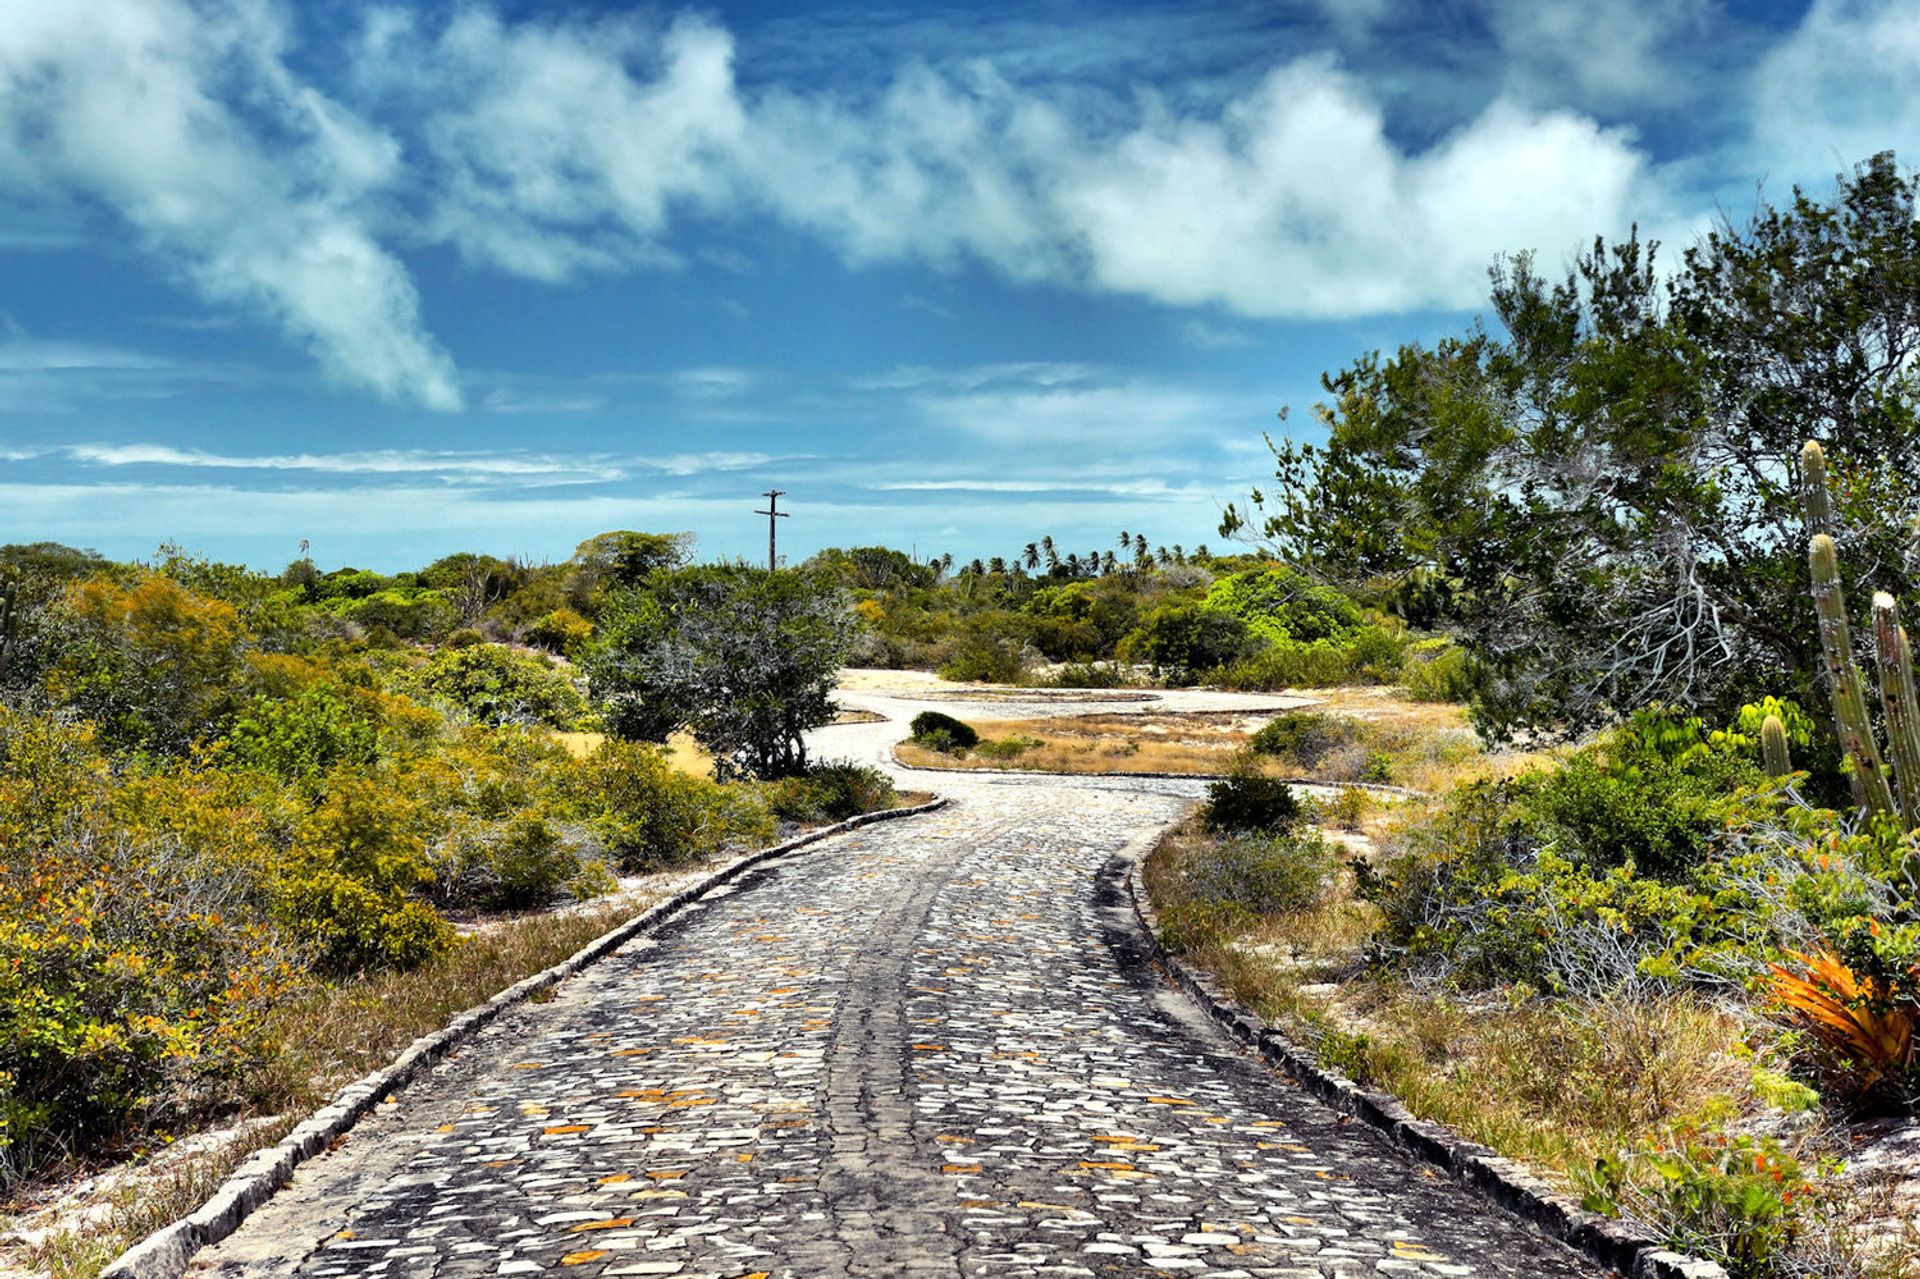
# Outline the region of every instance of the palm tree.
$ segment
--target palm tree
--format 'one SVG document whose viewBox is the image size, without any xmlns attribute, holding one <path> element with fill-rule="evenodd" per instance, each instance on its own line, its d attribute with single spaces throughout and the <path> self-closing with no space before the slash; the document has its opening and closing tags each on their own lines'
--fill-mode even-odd
<svg viewBox="0 0 1920 1279">
<path fill-rule="evenodd" d="M 983 575 L 986 571 L 985 565 L 981 559 L 977 557 L 969 562 L 965 570 L 968 574 L 975 576 Z"/>
<path fill-rule="evenodd" d="M 1144 534 L 1136 534 L 1133 543 L 1133 549 L 1136 564 L 1145 565 L 1149 564 L 1148 553 L 1148 541 Z"/>
<path fill-rule="evenodd" d="M 1006 563 L 1002 557 L 994 556 L 988 561 L 987 570 L 990 574 L 1003 575 L 1007 572 Z"/>
<path fill-rule="evenodd" d="M 1114 573 L 1116 568 L 1116 556 L 1112 550 L 1104 552 L 1101 558 L 1102 568 L 1102 574 L 1109 575 Z"/>
<path fill-rule="evenodd" d="M 1196 546 L 1192 554 L 1193 559 L 1197 561 L 1202 561 L 1210 559 L 1211 555 L 1207 544 L 1202 543 Z"/>
<path fill-rule="evenodd" d="M 1122 530 L 1119 534 L 1116 545 L 1123 553 L 1131 547 L 1131 536 L 1128 531 Z"/>
<path fill-rule="evenodd" d="M 1053 540 L 1049 534 L 1042 537 L 1040 545 L 1043 558 L 1050 573 L 1059 568 L 1061 561 Z"/>
<path fill-rule="evenodd" d="M 1163 567 L 1169 566 L 1172 562 L 1172 558 L 1167 546 L 1160 545 L 1155 548 L 1155 557 L 1159 565 Z"/>
<path fill-rule="evenodd" d="M 1029 542 L 1025 547 L 1021 558 L 1026 568 L 1030 570 L 1038 568 L 1041 562 L 1041 556 L 1037 543 Z"/>
<path fill-rule="evenodd" d="M 1175 562 L 1182 565 L 1186 564 L 1186 556 L 1183 547 L 1179 544 L 1175 544 L 1173 548 Z"/>
</svg>

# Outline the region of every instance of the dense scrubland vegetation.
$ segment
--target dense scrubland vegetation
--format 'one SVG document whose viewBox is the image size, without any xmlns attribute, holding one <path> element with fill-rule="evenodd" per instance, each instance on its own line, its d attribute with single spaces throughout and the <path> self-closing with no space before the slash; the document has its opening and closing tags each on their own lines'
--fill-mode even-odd
<svg viewBox="0 0 1920 1279">
<path fill-rule="evenodd" d="M 1709 236 L 1664 273 L 1644 243 L 1600 244 L 1557 283 L 1520 256 L 1495 270 L 1492 309 L 1501 327 L 1363 360 L 1326 379 L 1325 444 L 1278 443 L 1276 483 L 1226 519 L 1312 579 L 1452 642 L 1481 742 L 1527 747 L 1429 777 L 1430 798 L 1362 812 L 1273 799 L 1270 780 L 1249 766 L 1160 848 L 1148 869 L 1167 938 L 1344 1071 L 1553 1174 L 1592 1207 L 1631 1217 L 1741 1276 L 1915 1274 L 1915 1253 L 1903 1209 L 1845 1166 L 1866 1123 L 1911 1114 L 1920 1096 L 1920 702 L 1901 612 L 1919 581 L 1920 237 L 1915 185 L 1883 155 L 1844 178 L 1829 201 L 1805 195 Z M 1361 720 L 1322 713 L 1284 717 L 1258 735 L 1267 751 L 1336 757 L 1372 730 Z"/>
<path fill-rule="evenodd" d="M 1140 684 L 1209 685 L 1253 689 L 1403 682 L 1422 696 L 1440 699 L 1464 695 L 1462 656 L 1444 639 L 1421 634 L 1384 609 L 1364 606 L 1354 594 L 1331 587 L 1263 553 L 1215 555 L 1205 547 L 1150 548 L 1144 535 L 1122 532 L 1115 542 L 1124 550 L 1060 554 L 1047 536 L 1015 556 L 953 565 L 949 556 L 925 565 L 887 547 L 832 548 L 812 557 L 808 566 L 843 583 L 853 596 L 859 625 L 851 653 L 855 664 L 936 670 L 948 679 L 1095 688 Z"/>
<path fill-rule="evenodd" d="M 605 912 L 461 933 L 460 923 L 606 894 L 619 876 L 670 868 L 772 837 L 780 823 L 830 821 L 894 801 L 890 786 L 873 771 L 806 761 L 798 734 L 833 716 L 827 694 L 851 625 L 838 585 L 814 575 L 686 565 L 684 538 L 617 532 L 587 541 L 569 563 L 535 568 L 477 555 L 452 555 L 416 573 L 324 572 L 304 560 L 270 576 L 164 549 L 152 563 L 125 564 L 49 543 L 0 547 L 0 1189 L 77 1159 L 119 1153 L 218 1116 L 297 1105 L 493 990 L 563 956 L 610 922 Z M 700 743 L 720 780 L 677 769 L 656 742 L 684 729 Z"/>
</svg>

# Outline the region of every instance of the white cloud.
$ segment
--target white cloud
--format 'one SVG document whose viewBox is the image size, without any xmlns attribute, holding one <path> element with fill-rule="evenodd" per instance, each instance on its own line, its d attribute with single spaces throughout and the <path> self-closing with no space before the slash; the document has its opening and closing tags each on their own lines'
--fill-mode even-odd
<svg viewBox="0 0 1920 1279">
<path fill-rule="evenodd" d="M 62 455 L 82 464 L 105 467 L 145 466 L 196 469 L 306 472 L 342 476 L 432 476 L 447 482 L 572 483 L 618 481 L 639 473 L 682 477 L 753 469 L 771 462 L 798 460 L 808 455 L 776 456 L 756 451 L 727 450 L 632 456 L 517 452 L 467 452 L 438 450 L 394 449 L 354 452 L 241 455 L 148 442 L 114 444 L 83 443 L 33 451 L 25 456 Z"/>
<path fill-rule="evenodd" d="M 715 365 L 695 367 L 681 370 L 670 376 L 669 383 L 677 394 L 694 399 L 721 399 L 736 396 L 752 388 L 759 380 L 759 375 L 752 370 L 728 366 Z"/>
<path fill-rule="evenodd" d="M 1920 158 L 1920 97 L 1913 88 L 1920 79 L 1920 17 L 1910 0 L 1815 0 L 1796 29 L 1770 51 L 1749 80 L 1754 128 L 1750 164 L 1773 167 L 1775 179 L 1818 181 L 1887 148 L 1897 149 L 1909 164 Z"/>
<path fill-rule="evenodd" d="M 1668 202 L 1636 139 L 1571 110 L 1537 110 L 1505 96 L 1435 140 L 1409 145 L 1386 127 L 1385 92 L 1325 56 L 1289 57 L 1236 96 L 1109 95 L 1080 80 L 1011 79 L 994 60 L 901 65 L 879 90 L 736 82 L 732 36 L 705 17 L 509 20 L 479 4 L 434 17 L 371 9 L 347 80 L 323 92 L 294 69 L 325 61 L 296 55 L 280 0 L 15 0 L 0 36 L 0 189 L 23 200 L 91 202 L 114 211 L 149 251 L 215 303 L 269 317 L 339 377 L 393 398 L 449 409 L 462 401 L 452 363 L 423 327 L 415 286 L 390 243 L 453 245 L 469 262 L 540 281 L 675 266 L 694 254 L 727 270 L 751 265 L 737 250 L 679 243 L 762 214 L 822 236 L 848 262 L 983 263 L 1011 278 L 1259 317 L 1331 318 L 1479 304 L 1494 254 L 1534 246 L 1553 259 Z M 1575 48 L 1573 30 L 1537 15 L 1524 21 L 1552 48 Z M 694 381 L 682 389 L 718 393 L 727 385 Z M 518 402 L 494 397 L 482 406 L 512 412 Z M 1836 30 L 1854 11 L 1829 4 Z"/>
<path fill-rule="evenodd" d="M 1698 64 L 1715 52 L 1709 42 L 1726 39 L 1726 33 L 1716 31 L 1718 11 L 1712 0 L 1491 0 L 1487 15 L 1501 49 L 1508 83 L 1530 99 L 1592 107 L 1669 106 L 1699 96 L 1708 86 Z"/>
<path fill-rule="evenodd" d="M 134 466 L 313 472 L 326 474 L 387 476 L 428 474 L 447 479 L 494 479 L 587 481 L 620 479 L 626 470 L 603 459 L 521 454 L 493 454 L 403 450 L 387 450 L 331 454 L 235 455 L 149 443 L 80 444 L 64 447 L 66 455 L 79 462 L 107 467 Z"/>
<path fill-rule="evenodd" d="M 370 73 L 425 116 L 420 132 L 431 199 L 427 233 L 457 245 L 469 258 L 536 279 L 561 280 L 581 270 L 670 263 L 676 257 L 660 243 L 676 204 L 723 201 L 732 183 L 724 158 L 745 126 L 733 81 L 731 36 L 701 19 L 683 18 L 658 35 L 636 21 L 507 24 L 483 9 L 464 9 L 436 36 L 389 22 L 369 41 Z M 731 269 L 748 265 L 742 255 L 721 253 L 708 259 Z"/>
<path fill-rule="evenodd" d="M 0 38 L 0 188 L 18 197 L 99 202 L 126 222 L 151 254 L 216 303 L 248 306 L 305 343 L 330 372 L 389 397 L 450 409 L 461 401 L 451 364 L 421 327 L 417 294 L 402 264 L 376 241 L 362 206 L 365 195 L 392 178 L 398 145 L 292 75 L 281 60 L 287 34 L 269 0 L 88 0 L 12 0 Z"/>
<path fill-rule="evenodd" d="M 507 387 L 495 387 L 482 399 L 481 405 L 487 412 L 502 415 L 545 414 L 568 414 L 593 412 L 606 407 L 607 402 L 604 397 L 576 394 L 529 392 L 515 390 Z"/>
</svg>

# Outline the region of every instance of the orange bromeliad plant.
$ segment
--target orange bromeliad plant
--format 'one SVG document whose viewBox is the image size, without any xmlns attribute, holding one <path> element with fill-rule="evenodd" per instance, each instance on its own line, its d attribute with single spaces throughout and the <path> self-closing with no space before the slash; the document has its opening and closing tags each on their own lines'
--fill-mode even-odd
<svg viewBox="0 0 1920 1279">
<path fill-rule="evenodd" d="M 1862 1094 L 1913 1066 L 1915 1059 L 1915 1009 L 1892 1002 L 1884 982 L 1864 981 L 1837 955 L 1825 949 L 1813 955 L 1792 955 L 1805 969 L 1799 974 L 1781 965 L 1772 965 L 1774 1002 L 1800 1022 L 1820 1045 L 1851 1064 Z"/>
</svg>

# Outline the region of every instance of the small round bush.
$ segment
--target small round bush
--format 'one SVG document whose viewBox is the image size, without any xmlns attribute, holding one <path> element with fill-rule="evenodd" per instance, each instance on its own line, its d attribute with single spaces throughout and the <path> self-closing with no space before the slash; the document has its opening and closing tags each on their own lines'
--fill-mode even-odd
<svg viewBox="0 0 1920 1279">
<path fill-rule="evenodd" d="M 1351 717 L 1312 713 L 1294 713 L 1280 716 L 1262 727 L 1249 740 L 1248 746 L 1255 754 L 1284 758 L 1307 768 L 1313 767 L 1338 747 L 1357 741 L 1364 735 L 1365 725 Z"/>
<path fill-rule="evenodd" d="M 1208 829 L 1218 832 L 1245 831 L 1285 831 L 1299 826 L 1307 816 L 1306 810 L 1291 786 L 1280 780 L 1245 771 L 1214 782 L 1208 788 L 1208 801 L 1203 809 L 1203 820 Z"/>
<path fill-rule="evenodd" d="M 804 776 L 784 779 L 768 787 L 768 801 L 773 814 L 783 819 L 802 822 L 836 822 L 866 812 L 889 807 L 895 802 L 896 792 L 890 780 L 877 770 L 849 762 L 824 762 L 812 766 Z"/>
<path fill-rule="evenodd" d="M 1272 835 L 1249 834 L 1233 837 L 1190 856 L 1182 864 L 1182 874 L 1192 901 L 1234 906 L 1255 914 L 1274 914 L 1300 910 L 1321 900 L 1336 873 L 1338 862 L 1332 847 L 1317 831 L 1304 831 Z"/>
<path fill-rule="evenodd" d="M 917 715 L 911 722 L 910 728 L 914 740 L 927 744 L 926 739 L 933 738 L 935 734 L 944 734 L 946 745 L 933 747 L 952 753 L 970 749 L 979 743 L 978 733 L 970 726 L 955 718 L 936 711 L 928 711 Z"/>
</svg>

